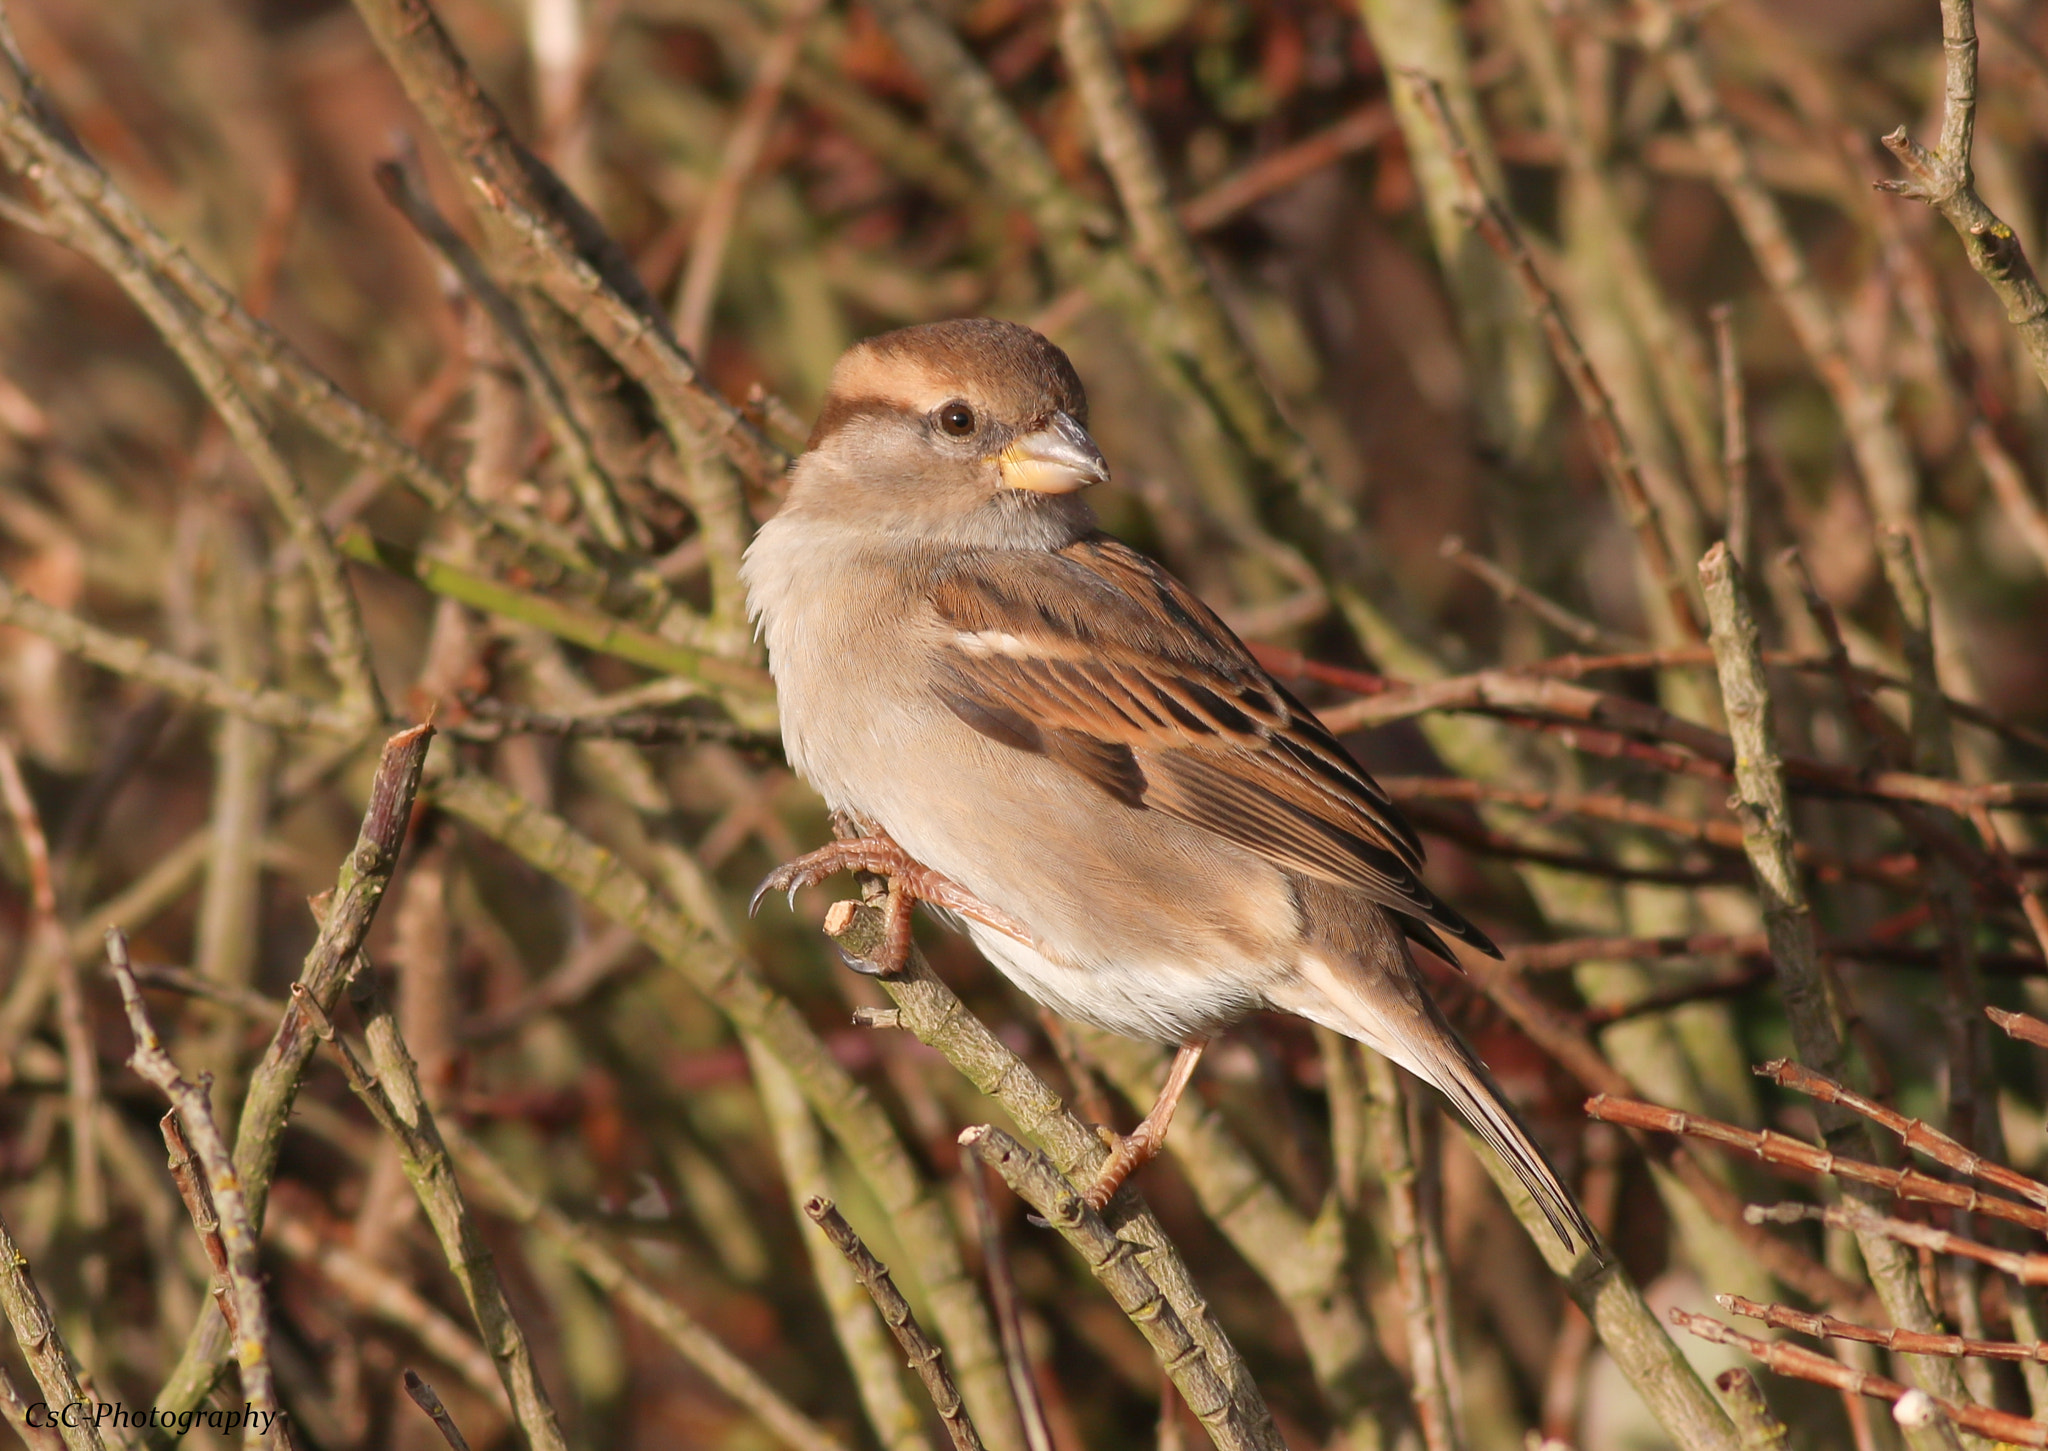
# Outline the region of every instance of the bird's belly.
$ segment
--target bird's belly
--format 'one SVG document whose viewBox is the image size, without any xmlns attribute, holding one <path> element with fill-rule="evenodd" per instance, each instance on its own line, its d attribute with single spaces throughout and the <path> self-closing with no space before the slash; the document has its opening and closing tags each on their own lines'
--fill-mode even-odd
<svg viewBox="0 0 2048 1451">
<path fill-rule="evenodd" d="M 1291 970 L 1299 927 L 1298 908 L 1284 874 L 1264 859 L 1160 813 L 1123 806 L 1055 763 L 986 740 L 941 709 L 918 720 L 876 723 L 884 742 L 868 770 L 844 775 L 845 805 L 877 822 L 910 854 L 1031 929 L 1029 946 L 980 926 L 971 933 L 989 960 L 1029 996 L 1060 1013 L 1125 1035 L 1169 1041 L 1213 1031 L 1264 1003 L 1264 988 Z"/>
<path fill-rule="evenodd" d="M 1237 976 L 1209 967 L 1191 967 L 1176 959 L 1120 956 L 1080 966 L 1065 965 L 993 929 L 970 923 L 969 932 L 982 954 L 1018 988 L 1059 1015 L 1125 1036 L 1171 1043 L 1208 1036 L 1264 1004 Z"/>
</svg>

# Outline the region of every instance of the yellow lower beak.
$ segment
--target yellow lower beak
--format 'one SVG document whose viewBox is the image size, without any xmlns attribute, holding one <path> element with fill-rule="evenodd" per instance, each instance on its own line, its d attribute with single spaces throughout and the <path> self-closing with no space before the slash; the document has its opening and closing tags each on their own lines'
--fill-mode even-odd
<svg viewBox="0 0 2048 1451">
<path fill-rule="evenodd" d="M 1016 439 L 996 456 L 999 469 L 1006 486 L 1047 494 L 1067 494 L 1109 479 L 1109 467 L 1088 432 L 1075 420 L 1064 412 L 1056 414 L 1046 426 Z"/>
</svg>

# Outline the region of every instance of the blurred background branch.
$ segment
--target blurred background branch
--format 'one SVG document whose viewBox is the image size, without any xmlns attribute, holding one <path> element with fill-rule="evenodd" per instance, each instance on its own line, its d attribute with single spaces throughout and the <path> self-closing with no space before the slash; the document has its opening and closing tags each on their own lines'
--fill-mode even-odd
<svg viewBox="0 0 2048 1451">
<path fill-rule="evenodd" d="M 892 1275 L 947 1427 L 999 1451 L 1194 1444 L 1436 1451 L 1548 1436 L 1591 1449 L 2048 1442 L 2039 1240 L 2048 1229 L 2048 907 L 2048 410 L 2039 283 L 2048 7 L 1945 0 L 1588 3 L 1299 0 L 9 0 L 0 114 L 0 1204 L 6 1424 L 27 1445 L 171 1446 L 162 1418 L 275 1395 L 300 1446 L 929 1446 L 935 1416 L 852 1271 L 802 1214 L 818 1198 Z M 879 914 L 816 890 L 747 922 L 751 885 L 832 829 L 783 763 L 737 571 L 842 348 L 877 330 L 971 312 L 1032 321 L 1074 355 L 1115 477 L 1103 519 L 1183 574 L 1347 741 L 1430 842 L 1430 880 L 1507 946 L 1506 963 L 1424 964 L 1443 1001 L 1602 1221 L 1609 1258 L 1548 1263 L 1528 1205 L 1395 1073 L 1289 1022 L 1254 1019 L 1211 1049 L 1162 1158 L 1097 1217 L 1072 1198 L 1159 1083 L 1161 1051 L 1046 1021 L 936 923 L 897 978 L 859 976 Z M 130 1071 L 121 993 L 97 965 L 105 927 L 128 929 L 138 1005 L 231 1148 L 241 1214 L 213 1213 L 191 1154 L 158 1159 L 161 1095 Z M 147 1427 L 33 1425 L 36 1395 L 158 1409 Z M 256 1294 L 266 1354 L 253 1359 L 221 1313 Z M 1707 1319 L 1716 1304 L 1825 1353 Z"/>
</svg>

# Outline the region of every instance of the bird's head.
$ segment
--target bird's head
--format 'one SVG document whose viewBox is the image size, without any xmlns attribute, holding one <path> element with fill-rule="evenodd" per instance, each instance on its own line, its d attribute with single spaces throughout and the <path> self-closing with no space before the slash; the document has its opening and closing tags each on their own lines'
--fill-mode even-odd
<svg viewBox="0 0 2048 1451">
<path fill-rule="evenodd" d="M 860 342 L 839 359 L 806 451 L 795 466 L 788 507 L 873 526 L 907 539 L 980 547 L 1058 547 L 1093 525 L 1079 491 L 1109 478 L 1109 468 L 1086 429 L 1087 396 L 1065 352 L 1026 326 L 984 319 L 964 319 L 897 330 Z"/>
</svg>

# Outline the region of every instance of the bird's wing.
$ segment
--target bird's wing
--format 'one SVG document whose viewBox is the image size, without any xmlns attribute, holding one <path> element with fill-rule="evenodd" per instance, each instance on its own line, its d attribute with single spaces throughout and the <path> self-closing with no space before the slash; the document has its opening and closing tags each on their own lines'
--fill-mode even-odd
<svg viewBox="0 0 2048 1451">
<path fill-rule="evenodd" d="M 1056 761 L 1119 801 L 1201 827 L 1298 873 L 1359 891 L 1409 918 L 1417 940 L 1433 945 L 1430 923 L 1496 956 L 1492 943 L 1420 883 L 1423 847 L 1383 791 L 1312 714 L 1260 668 L 1229 628 L 1163 568 L 1116 540 L 1097 533 L 1056 552 L 996 551 L 967 555 L 944 568 L 930 595 L 944 630 L 934 688 L 952 713 L 991 740 Z"/>
</svg>

